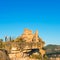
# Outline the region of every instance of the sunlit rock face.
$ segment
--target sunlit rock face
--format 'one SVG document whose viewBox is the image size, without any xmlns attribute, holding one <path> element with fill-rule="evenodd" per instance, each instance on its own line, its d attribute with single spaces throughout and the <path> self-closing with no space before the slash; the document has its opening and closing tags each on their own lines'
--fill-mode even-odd
<svg viewBox="0 0 60 60">
<path fill-rule="evenodd" d="M 24 32 L 21 37 L 27 42 L 32 42 L 33 35 L 31 30 L 25 29 Z"/>
<path fill-rule="evenodd" d="M 17 44 L 16 43 L 15 41 L 12 45 L 11 49 L 11 53 L 9 55 L 10 59 L 13 60 L 17 60 L 21 58 L 22 56 L 22 54 L 19 49 Z"/>
<path fill-rule="evenodd" d="M 16 39 L 15 43 L 12 44 L 11 53 L 10 55 L 9 53 L 10 58 L 13 60 L 15 57 L 15 60 L 19 60 L 17 59 L 22 60 L 34 60 L 36 59 L 31 59 L 27 56 L 30 54 L 31 55 L 32 53 L 36 55 L 38 55 L 40 52 L 42 56 L 43 55 L 43 51 L 45 55 L 45 51 L 41 48 L 44 47 L 44 43 L 40 37 L 38 36 L 38 32 L 37 30 L 34 34 L 31 30 L 27 29 L 25 29 L 22 35 Z M 39 51 L 34 53 L 35 52 L 31 50 L 34 49 L 32 50 L 37 49 Z M 22 47 L 23 51 L 21 49 Z M 29 53 L 29 54 L 25 54 L 28 53 Z M 18 44 L 19 42 L 19 46 Z M 20 46 L 20 50 L 19 48 Z"/>
<path fill-rule="evenodd" d="M 17 48 L 16 47 L 12 47 L 11 51 L 12 50 L 17 50 Z"/>
<path fill-rule="evenodd" d="M 30 42 L 31 43 L 34 43 L 32 46 L 32 48 L 38 48 L 36 47 L 41 48 L 44 46 L 44 42 L 42 40 L 38 35 L 38 31 L 37 31 L 34 33 L 32 33 L 32 31 L 28 29 L 25 29 L 23 33 L 20 38 L 22 38 L 24 41 L 29 43 L 28 45 L 29 46 L 25 46 L 30 48 L 29 45 L 30 44 L 31 46 Z M 37 45 L 38 45 L 38 46 L 37 47 Z"/>
<path fill-rule="evenodd" d="M 27 42 L 32 42 L 34 38 L 35 42 L 38 42 L 38 31 L 34 32 L 36 33 L 34 35 L 31 30 L 25 29 L 23 34 L 21 35 L 21 39 L 22 37 L 24 41 L 25 40 Z"/>
<path fill-rule="evenodd" d="M 19 53 L 20 53 L 20 50 L 18 46 L 18 43 L 14 42 L 12 43 L 11 52 L 12 54 Z"/>
</svg>

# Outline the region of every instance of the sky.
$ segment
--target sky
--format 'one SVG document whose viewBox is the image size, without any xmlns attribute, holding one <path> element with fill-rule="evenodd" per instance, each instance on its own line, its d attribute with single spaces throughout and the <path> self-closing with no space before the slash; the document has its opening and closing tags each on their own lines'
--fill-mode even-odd
<svg viewBox="0 0 60 60">
<path fill-rule="evenodd" d="M 60 1 L 58 0 L 0 0 L 0 38 L 4 39 L 5 36 L 11 36 L 15 38 L 21 35 L 23 32 L 25 28 L 29 29 L 33 31 L 33 34 L 37 29 L 39 33 L 39 35 L 43 40 L 44 42 L 45 40 L 46 45 L 49 44 L 58 44 L 59 46 L 60 42 Z"/>
</svg>

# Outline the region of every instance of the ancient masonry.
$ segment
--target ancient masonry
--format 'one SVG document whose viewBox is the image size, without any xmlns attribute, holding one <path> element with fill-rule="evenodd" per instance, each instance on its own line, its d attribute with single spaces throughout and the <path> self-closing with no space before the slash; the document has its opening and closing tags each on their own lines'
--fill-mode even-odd
<svg viewBox="0 0 60 60">
<path fill-rule="evenodd" d="M 16 47 L 17 46 L 12 45 L 11 54 L 9 54 L 9 58 L 10 56 L 11 60 L 15 60 L 13 59 L 18 60 L 18 59 L 21 60 L 25 60 L 23 59 L 28 60 L 29 60 L 29 56 L 34 53 L 37 54 L 39 53 L 43 56 L 45 54 L 45 50 L 41 49 L 43 48 L 45 43 L 44 44 L 44 40 L 43 42 L 42 40 L 38 35 L 38 31 L 37 31 L 33 34 L 31 30 L 25 29 L 24 32 L 20 37 L 21 38 L 26 42 L 25 47 L 24 46 L 23 51 L 19 51 L 21 50 Z M 34 60 L 36 59 L 32 59 L 30 60 Z M 22 47 L 23 47 L 23 46 L 22 45 Z"/>
</svg>

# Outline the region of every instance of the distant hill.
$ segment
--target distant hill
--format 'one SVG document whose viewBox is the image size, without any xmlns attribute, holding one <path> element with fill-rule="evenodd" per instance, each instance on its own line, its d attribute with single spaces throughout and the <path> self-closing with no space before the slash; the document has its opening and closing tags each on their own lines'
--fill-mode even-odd
<svg viewBox="0 0 60 60">
<path fill-rule="evenodd" d="M 60 51 L 60 45 L 54 45 L 50 44 L 44 47 L 46 51 L 46 53 L 48 53 L 56 51 Z"/>
</svg>

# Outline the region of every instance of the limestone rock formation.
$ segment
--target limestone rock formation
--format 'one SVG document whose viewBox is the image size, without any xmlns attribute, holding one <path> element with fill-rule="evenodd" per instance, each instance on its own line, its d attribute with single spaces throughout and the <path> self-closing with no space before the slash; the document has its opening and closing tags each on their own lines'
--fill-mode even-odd
<svg viewBox="0 0 60 60">
<path fill-rule="evenodd" d="M 11 54 L 10 54 L 10 57 L 12 57 L 12 58 L 16 56 L 18 57 L 19 56 L 19 59 L 21 57 L 22 58 L 22 55 L 23 57 L 30 56 L 30 55 L 35 54 L 37 53 L 37 55 L 41 54 L 43 56 L 45 54 L 45 50 L 42 49 L 44 47 L 44 44 L 45 44 L 44 41 L 42 41 L 42 39 L 38 36 L 38 31 L 35 32 L 33 35 L 32 31 L 28 29 L 25 29 L 24 32 L 21 36 L 16 39 L 14 44 L 12 44 Z M 13 53 L 13 54 L 12 53 Z M 12 55 L 11 55 L 12 54 Z"/>
<path fill-rule="evenodd" d="M 32 42 L 33 35 L 31 30 L 25 29 L 23 35 L 22 33 L 21 38 L 27 42 Z"/>
<path fill-rule="evenodd" d="M 33 34 L 31 30 L 25 29 L 23 34 L 22 34 L 20 38 L 23 38 L 21 39 L 28 43 L 31 43 L 32 44 L 32 48 L 34 44 L 35 48 L 38 48 L 36 47 L 41 48 L 44 46 L 44 41 L 42 41 L 42 40 L 38 35 L 38 31 L 37 31 Z M 38 45 L 39 45 L 39 46 L 38 47 Z"/>
<path fill-rule="evenodd" d="M 10 59 L 8 55 L 6 50 L 2 49 L 0 49 L 0 60 L 10 60 Z"/>
</svg>

